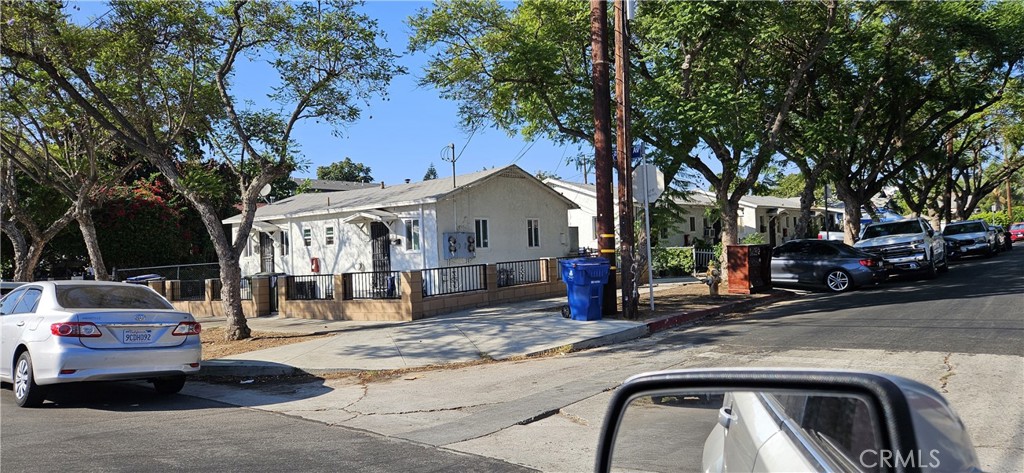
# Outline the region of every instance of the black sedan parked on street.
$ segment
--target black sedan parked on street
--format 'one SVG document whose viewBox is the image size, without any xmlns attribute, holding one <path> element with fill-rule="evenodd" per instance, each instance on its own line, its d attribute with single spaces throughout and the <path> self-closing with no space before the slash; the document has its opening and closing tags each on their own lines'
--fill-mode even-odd
<svg viewBox="0 0 1024 473">
<path fill-rule="evenodd" d="M 859 286 L 876 283 L 885 280 L 888 275 L 880 258 L 871 254 L 837 241 L 805 239 L 807 240 L 793 240 L 774 248 L 771 267 L 773 284 L 800 284 L 824 286 L 832 292 L 843 292 Z"/>
</svg>

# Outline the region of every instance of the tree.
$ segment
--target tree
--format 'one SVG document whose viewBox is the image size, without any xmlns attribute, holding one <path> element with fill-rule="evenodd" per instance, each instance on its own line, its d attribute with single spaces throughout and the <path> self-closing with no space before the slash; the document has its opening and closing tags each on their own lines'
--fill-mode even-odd
<svg viewBox="0 0 1024 473">
<path fill-rule="evenodd" d="M 1020 66 L 1023 7 L 1016 2 L 974 3 L 893 2 L 889 3 L 851 3 L 851 11 L 841 16 L 840 31 L 819 64 L 812 69 L 793 118 L 793 129 L 802 152 L 822 167 L 845 205 L 845 239 L 851 243 L 859 231 L 861 206 L 897 177 L 934 152 L 949 132 L 998 102 L 1008 80 Z"/>
<path fill-rule="evenodd" d="M 553 179 L 562 179 L 557 173 L 544 171 L 538 171 L 534 174 L 537 179 L 542 181 L 550 178 Z"/>
<path fill-rule="evenodd" d="M 430 164 L 423 178 L 424 181 L 429 180 L 437 179 L 438 175 L 434 163 L 430 163 Z"/>
<path fill-rule="evenodd" d="M 260 190 L 274 180 L 289 174 L 299 160 L 291 134 L 297 122 L 313 118 L 336 126 L 359 117 L 359 102 L 383 93 L 393 75 L 402 72 L 391 51 L 375 44 L 381 34 L 375 22 L 355 10 L 359 3 L 341 0 L 314 4 L 240 1 L 213 5 L 200 2 L 129 2 L 112 4 L 110 12 L 84 27 L 69 22 L 61 3 L 4 3 L 5 33 L 0 41 L 0 51 L 15 69 L 44 80 L 61 91 L 121 145 L 150 161 L 198 213 L 213 243 L 219 261 L 223 300 L 228 318 L 227 338 L 247 338 L 250 332 L 241 309 L 239 256 L 247 243 Z M 268 81 L 267 107 L 245 106 L 232 87 L 240 59 L 265 65 L 279 81 Z M 233 187 L 241 198 L 242 220 L 233 236 L 226 234 L 216 209 Z M 234 182 L 222 179 L 222 165 Z"/>
<path fill-rule="evenodd" d="M 39 186 L 26 177 L 12 163 L 10 156 L 5 151 L 0 157 L 0 229 L 8 238 L 12 246 L 13 254 L 13 275 L 15 280 L 31 282 L 35 280 L 35 274 L 46 245 L 62 231 L 74 219 L 75 209 L 61 194 L 51 189 Z"/>
<path fill-rule="evenodd" d="M 765 164 L 774 156 L 781 125 L 807 72 L 828 41 L 831 21 L 837 10 L 833 1 L 824 10 L 813 4 L 730 3 L 650 2 L 641 4 L 632 41 L 636 62 L 630 64 L 633 79 L 633 134 L 648 145 L 656 163 L 669 178 L 676 178 L 684 166 L 694 169 L 714 185 L 724 214 L 723 239 L 735 243 L 738 199 L 756 182 Z M 563 143 L 591 143 L 593 125 L 590 114 L 592 99 L 589 71 L 589 12 L 585 3 L 566 1 L 523 1 L 511 11 L 490 0 L 455 0 L 441 2 L 409 19 L 414 31 L 410 50 L 434 52 L 421 83 L 436 87 L 442 97 L 457 101 L 464 126 L 474 127 L 486 124 L 527 137 L 542 135 Z M 725 168 L 721 175 L 705 160 L 710 155 Z"/>
<path fill-rule="evenodd" d="M 317 168 L 317 179 L 329 180 L 368 183 L 374 180 L 371 174 L 371 168 L 361 163 L 353 162 L 348 156 L 342 161 L 335 162 L 327 166 L 321 166 Z"/>
</svg>

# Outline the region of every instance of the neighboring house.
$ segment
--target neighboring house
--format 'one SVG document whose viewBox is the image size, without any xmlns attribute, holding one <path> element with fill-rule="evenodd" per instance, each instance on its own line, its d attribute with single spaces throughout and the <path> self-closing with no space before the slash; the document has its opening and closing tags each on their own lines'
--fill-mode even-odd
<svg viewBox="0 0 1024 473">
<path fill-rule="evenodd" d="M 263 272 L 277 272 L 295 275 L 409 270 L 565 256 L 569 250 L 567 214 L 576 205 L 515 165 L 455 177 L 455 187 L 450 177 L 413 183 L 331 192 L 303 193 L 257 209 L 248 244 L 240 260 L 243 276 Z M 242 216 L 237 215 L 222 221 L 236 231 Z"/>
<path fill-rule="evenodd" d="M 793 239 L 800 208 L 799 198 L 781 198 L 766 196 L 743 196 L 741 200 L 737 219 L 738 238 L 742 239 L 754 233 L 762 233 L 766 242 L 775 245 Z M 698 240 L 712 242 L 720 240 L 721 224 L 705 216 L 705 209 L 717 207 L 714 194 L 708 191 L 696 190 L 689 193 L 685 200 L 676 200 L 685 212 L 679 221 L 675 222 L 673 230 L 662 230 L 658 238 L 660 246 L 691 246 Z M 570 235 L 578 235 L 577 246 L 597 248 L 596 229 L 596 186 L 549 178 L 543 182 L 577 204 L 579 208 L 569 211 Z M 616 217 L 617 221 L 617 204 L 616 200 Z"/>
<path fill-rule="evenodd" d="M 573 202 L 580 208 L 569 211 L 569 230 L 574 247 L 597 248 L 597 231 L 596 186 L 592 184 L 575 183 L 552 178 L 548 178 L 543 182 Z M 704 208 L 714 206 L 714 199 L 702 193 L 692 193 L 687 200 L 676 200 L 683 208 L 685 213 L 681 222 L 677 222 L 674 231 L 664 230 L 659 236 L 659 244 L 663 246 L 688 246 L 693 244 L 696 239 L 712 240 L 718 237 L 717 231 L 705 216 Z M 613 198 L 616 226 L 616 230 L 618 223 L 618 198 Z M 636 205 L 642 209 L 642 202 Z"/>
</svg>

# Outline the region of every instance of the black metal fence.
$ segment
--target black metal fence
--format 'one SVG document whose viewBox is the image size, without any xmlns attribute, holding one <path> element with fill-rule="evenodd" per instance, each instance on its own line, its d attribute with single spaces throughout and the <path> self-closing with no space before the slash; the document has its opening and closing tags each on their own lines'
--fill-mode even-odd
<svg viewBox="0 0 1024 473">
<path fill-rule="evenodd" d="M 373 272 L 349 273 L 345 275 L 345 286 L 343 296 L 343 300 L 364 299 L 401 299 L 401 282 L 400 271 L 390 272 Z"/>
<path fill-rule="evenodd" d="M 454 294 L 486 289 L 486 264 L 458 266 L 422 270 L 423 280 L 423 297 L 429 297 L 450 294 Z"/>
<path fill-rule="evenodd" d="M 252 300 L 252 282 L 251 278 L 242 278 L 240 282 L 241 288 L 241 300 Z M 216 278 L 213 282 L 213 291 L 212 300 L 218 301 L 221 300 L 222 281 Z"/>
<path fill-rule="evenodd" d="M 287 287 L 287 300 L 334 300 L 334 275 L 330 274 L 324 275 L 288 276 Z"/>
<path fill-rule="evenodd" d="M 205 300 L 205 280 L 180 280 L 177 284 L 172 287 L 172 300 L 181 301 L 200 301 Z"/>
<path fill-rule="evenodd" d="M 113 281 L 123 281 L 131 277 L 154 274 L 169 280 L 195 280 L 216 279 L 220 277 L 219 268 L 219 263 L 206 263 L 204 264 L 191 264 L 162 266 L 144 267 L 120 269 L 114 269 L 112 275 Z"/>
<path fill-rule="evenodd" d="M 522 261 L 500 262 L 496 264 L 497 270 L 497 287 L 506 287 L 543 282 L 540 260 L 520 260 Z"/>
</svg>

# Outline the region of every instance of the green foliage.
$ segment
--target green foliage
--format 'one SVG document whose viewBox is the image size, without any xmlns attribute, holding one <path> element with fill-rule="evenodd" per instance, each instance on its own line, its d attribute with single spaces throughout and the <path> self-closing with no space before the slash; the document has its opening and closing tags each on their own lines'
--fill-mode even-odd
<svg viewBox="0 0 1024 473">
<path fill-rule="evenodd" d="M 1008 213 L 1005 211 L 999 211 L 995 212 L 987 211 L 985 212 L 978 212 L 972 215 L 970 219 L 979 219 L 984 220 L 991 225 L 1000 225 L 1007 229 L 1012 222 L 1009 217 Z"/>
<path fill-rule="evenodd" d="M 429 180 L 437 179 L 438 175 L 437 171 L 434 165 L 435 164 L 431 162 L 423 178 L 424 181 Z"/>
<path fill-rule="evenodd" d="M 361 163 L 354 162 L 347 156 L 343 161 L 335 162 L 327 166 L 319 166 L 317 169 L 317 178 L 323 180 L 329 180 L 370 183 L 374 180 L 371 174 L 371 168 Z"/>
<path fill-rule="evenodd" d="M 764 234 L 756 232 L 747 235 L 740 240 L 740 244 L 764 244 L 768 242 L 765 239 Z"/>
<path fill-rule="evenodd" d="M 653 269 L 660 272 L 662 271 L 674 276 L 689 274 L 693 272 L 695 263 L 693 251 L 693 247 L 670 247 L 666 248 L 656 247 L 652 250 Z"/>
</svg>

